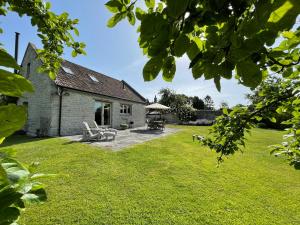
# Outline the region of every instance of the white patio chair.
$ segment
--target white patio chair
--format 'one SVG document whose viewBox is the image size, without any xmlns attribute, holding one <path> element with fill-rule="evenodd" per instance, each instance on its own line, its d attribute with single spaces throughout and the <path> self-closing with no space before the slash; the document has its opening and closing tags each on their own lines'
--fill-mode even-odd
<svg viewBox="0 0 300 225">
<path fill-rule="evenodd" d="M 115 140 L 116 134 L 115 132 L 105 131 L 97 131 L 100 133 L 100 137 L 103 138 L 104 136 L 107 141 L 109 138 L 110 137 L 112 137 L 112 140 Z"/>
<path fill-rule="evenodd" d="M 84 127 L 83 132 L 83 140 L 86 141 L 97 140 L 97 141 L 101 139 L 101 135 L 99 131 L 97 130 L 96 129 L 96 133 L 93 133 L 91 128 L 89 126 L 87 122 L 83 122 Z"/>
<path fill-rule="evenodd" d="M 101 132 L 110 132 L 115 133 L 116 136 L 118 131 L 116 129 L 110 128 L 103 128 L 99 127 L 96 121 L 93 121 L 94 124 L 96 129 L 97 129 Z"/>
<path fill-rule="evenodd" d="M 104 138 L 105 138 L 107 141 L 109 137 L 112 137 L 112 140 L 114 140 L 116 135 L 114 132 L 104 131 L 102 131 L 97 128 L 90 128 L 90 127 L 87 122 L 83 122 L 85 129 L 83 131 L 83 140 L 88 140 L 88 141 L 92 140 L 96 140 L 98 141 Z M 94 133 L 91 131 L 95 131 Z"/>
</svg>

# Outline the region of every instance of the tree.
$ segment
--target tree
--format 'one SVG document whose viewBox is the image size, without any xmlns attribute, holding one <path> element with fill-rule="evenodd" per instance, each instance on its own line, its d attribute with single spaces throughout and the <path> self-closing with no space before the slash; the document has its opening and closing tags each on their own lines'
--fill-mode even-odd
<svg viewBox="0 0 300 225">
<path fill-rule="evenodd" d="M 61 56 L 65 46 L 73 48 L 72 56 L 85 53 L 83 49 L 85 45 L 82 43 L 74 41 L 72 34 L 79 35 L 78 31 L 75 26 L 79 21 L 69 19 L 67 13 L 63 13 L 58 15 L 50 11 L 51 6 L 49 2 L 45 2 L 41 0 L 4 0 L 0 2 L 0 15 L 5 16 L 9 11 L 15 12 L 20 16 L 26 15 L 31 18 L 31 24 L 37 27 L 39 37 L 41 38 L 44 48 L 38 50 L 38 58 L 43 61 L 43 65 L 40 69 L 54 79 L 62 61 Z M 36 180 L 46 176 L 35 172 L 36 163 L 27 166 L 17 161 L 14 157 L 14 149 L 5 150 L 1 149 L 0 154 L 0 224 L 15 224 L 19 217 L 21 209 L 25 208 L 26 203 L 46 201 L 46 194 L 43 184 Z M 7 53 L 4 48 L 0 48 L 0 94 L 1 98 L 0 113 L 0 144 L 10 135 L 24 126 L 26 119 L 26 110 L 24 106 L 17 106 L 14 98 L 20 97 L 26 92 L 32 92 L 34 89 L 31 83 L 21 75 L 10 72 L 12 68 L 19 71 L 20 67 L 12 56 Z"/>
<path fill-rule="evenodd" d="M 294 112 L 295 109 L 298 113 L 300 109 L 299 89 L 298 84 L 294 83 L 289 79 L 284 79 L 277 83 L 277 87 L 270 86 L 269 82 L 275 84 L 268 79 L 259 87 L 260 91 L 260 100 L 249 107 L 234 107 L 230 113 L 225 109 L 223 109 L 223 115 L 217 118 L 217 122 L 213 126 L 211 131 L 213 135 L 203 140 L 203 143 L 220 154 L 218 158 L 219 162 L 223 161 L 223 156 L 227 156 L 241 150 L 241 147 L 245 146 L 245 132 L 249 132 L 252 127 L 255 127 L 256 123 L 264 118 L 267 118 L 276 123 L 275 114 L 286 115 L 286 112 L 292 112 L 293 117 L 283 122 L 291 127 L 287 130 L 288 134 L 284 136 L 285 141 L 281 144 L 273 145 L 271 153 L 275 154 L 276 156 L 285 155 L 290 162 L 291 165 L 298 169 L 300 165 L 299 144 L 299 133 L 298 133 L 300 125 L 300 115 Z"/>
<path fill-rule="evenodd" d="M 200 110 L 204 109 L 205 106 L 204 101 L 197 96 L 195 96 L 191 98 L 193 108 Z"/>
<path fill-rule="evenodd" d="M 160 97 L 159 103 L 163 104 L 170 107 L 170 111 L 178 116 L 178 119 L 183 122 L 186 122 L 190 120 L 194 117 L 194 109 L 188 104 L 189 102 L 189 97 L 183 94 L 178 94 L 174 91 L 167 88 L 164 88 L 160 90 L 159 94 L 161 98 Z"/>
<path fill-rule="evenodd" d="M 150 103 L 149 99 L 146 99 L 145 101 L 146 105 L 150 105 Z"/>
<path fill-rule="evenodd" d="M 218 119 L 212 130 L 212 135 L 215 135 L 214 142 L 206 142 L 212 149 L 220 153 L 220 157 L 231 154 L 240 149 L 240 145 L 244 144 L 244 132 L 249 130 L 252 126 L 248 121 L 255 119 L 255 115 L 272 107 L 279 111 L 288 109 L 293 117 L 287 121 L 293 128 L 288 131 L 289 140 L 279 147 L 293 165 L 300 164 L 299 154 L 300 142 L 299 119 L 300 121 L 299 102 L 294 97 L 298 95 L 300 89 L 299 85 L 300 61 L 299 53 L 300 35 L 300 27 L 295 23 L 300 11 L 300 0 L 268 0 L 264 1 L 254 0 L 227 1 L 197 0 L 178 1 L 168 0 L 162 0 L 157 3 L 153 0 L 145 0 L 147 11 L 134 6 L 137 1 L 123 0 L 111 0 L 106 3 L 107 8 L 115 15 L 108 21 L 108 26 L 112 27 L 125 18 L 133 25 L 136 21 L 136 17 L 140 21 L 139 32 L 140 36 L 138 41 L 145 55 L 149 56 L 149 61 L 145 65 L 143 71 L 144 81 L 150 81 L 156 78 L 161 71 L 164 80 L 172 81 L 176 71 L 176 62 L 175 57 L 181 57 L 186 53 L 190 60 L 190 68 L 195 79 L 203 77 L 207 80 L 213 80 L 217 89 L 221 91 L 220 78 L 231 79 L 234 71 L 234 77 L 243 85 L 254 89 L 270 75 L 270 70 L 285 78 L 282 84 L 283 89 L 287 88 L 287 80 L 296 84 L 292 97 L 287 94 L 287 90 L 281 92 L 282 96 L 275 95 L 277 99 L 273 96 L 265 95 L 262 101 L 258 104 L 252 113 L 246 108 L 240 107 Z M 275 100 L 286 102 L 277 106 Z M 230 126 L 237 129 L 230 130 Z M 276 41 L 281 36 L 281 40 Z"/>
<path fill-rule="evenodd" d="M 214 103 L 211 97 L 212 96 L 207 95 L 204 99 L 204 108 L 208 110 L 214 110 Z"/>
<path fill-rule="evenodd" d="M 281 84 L 285 82 L 282 78 L 276 75 L 274 75 L 269 77 L 260 84 L 251 94 L 247 94 L 246 97 L 250 102 L 249 110 L 253 110 L 258 103 L 264 100 L 264 96 L 260 93 L 264 92 L 269 94 L 267 95 L 273 95 L 277 93 L 283 92 Z M 258 122 L 264 126 L 262 127 L 265 127 L 277 129 L 284 129 L 289 127 L 289 125 L 282 123 L 292 118 L 292 116 L 288 111 L 284 113 L 277 113 L 276 111 L 276 107 L 274 106 L 268 110 L 263 116 L 262 114 L 262 119 Z M 292 90 L 296 87 L 294 83 L 290 82 L 289 83 L 287 88 Z"/>
<path fill-rule="evenodd" d="M 226 108 L 227 110 L 229 107 L 229 106 L 227 102 L 223 101 L 220 103 L 220 109 Z"/>
<path fill-rule="evenodd" d="M 159 92 L 160 98 L 159 103 L 167 106 L 171 106 L 172 102 L 173 104 L 175 100 L 175 97 L 176 93 L 174 91 L 167 88 L 162 88 Z"/>
</svg>

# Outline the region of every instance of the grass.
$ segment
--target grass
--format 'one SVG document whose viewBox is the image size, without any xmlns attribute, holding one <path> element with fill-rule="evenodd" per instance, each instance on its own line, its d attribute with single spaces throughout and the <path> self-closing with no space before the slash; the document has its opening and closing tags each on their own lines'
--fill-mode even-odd
<svg viewBox="0 0 300 225">
<path fill-rule="evenodd" d="M 102 224 L 232 224 L 300 224 L 300 213 L 299 209 L 300 195 L 300 172 L 293 169 L 284 160 L 270 156 L 267 146 L 281 141 L 282 132 L 272 130 L 254 129 L 243 154 L 239 153 L 228 159 L 217 169 L 216 164 L 216 154 L 192 141 L 191 135 L 195 133 L 207 134 L 207 127 L 181 127 L 182 131 L 173 135 L 134 146 L 123 151 L 113 152 L 78 143 L 71 143 L 65 139 L 54 138 L 44 139 L 32 139 L 22 136 L 16 136 L 8 139 L 6 144 L 17 149 L 19 159 L 26 162 L 38 161 L 42 164 L 39 169 L 42 172 L 60 174 L 55 178 L 42 180 L 48 185 L 47 189 L 49 201 L 42 205 L 31 205 L 22 216 L 20 224 L 36 225 L 81 224 L 87 225 Z"/>
</svg>

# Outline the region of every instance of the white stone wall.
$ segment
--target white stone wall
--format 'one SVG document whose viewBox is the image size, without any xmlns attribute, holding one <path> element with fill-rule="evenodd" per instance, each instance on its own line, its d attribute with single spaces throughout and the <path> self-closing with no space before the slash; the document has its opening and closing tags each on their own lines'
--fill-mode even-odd
<svg viewBox="0 0 300 225">
<path fill-rule="evenodd" d="M 21 74 L 26 78 L 27 68 L 27 64 L 30 63 L 30 74 L 28 78 L 32 83 L 34 87 L 35 91 L 32 93 L 26 93 L 23 97 L 19 99 L 18 104 L 23 104 L 24 102 L 28 102 L 28 118 L 27 123 L 25 127 L 27 134 L 34 136 L 37 134 L 37 130 L 41 130 L 39 132 L 47 136 L 50 128 L 51 118 L 51 93 L 54 87 L 53 81 L 45 74 L 38 73 L 37 70 L 41 65 L 41 61 L 36 59 L 36 53 L 34 49 L 29 45 L 22 62 Z"/>
<path fill-rule="evenodd" d="M 62 111 L 61 134 L 62 136 L 80 134 L 82 133 L 83 126 L 82 122 L 85 121 L 92 125 L 95 118 L 95 101 L 100 101 L 104 102 L 111 103 L 112 107 L 111 117 L 112 121 L 112 127 L 116 128 L 120 128 L 120 123 L 128 123 L 133 120 L 135 127 L 145 126 L 145 107 L 143 104 L 126 101 L 121 100 L 108 97 L 101 97 L 101 96 L 74 90 L 68 89 L 64 89 L 62 100 Z M 58 127 L 59 105 L 59 97 L 57 96 L 54 98 L 52 98 L 52 125 L 50 134 L 53 136 L 57 135 Z M 132 111 L 131 115 L 120 115 L 120 104 L 128 104 L 132 106 Z"/>
</svg>

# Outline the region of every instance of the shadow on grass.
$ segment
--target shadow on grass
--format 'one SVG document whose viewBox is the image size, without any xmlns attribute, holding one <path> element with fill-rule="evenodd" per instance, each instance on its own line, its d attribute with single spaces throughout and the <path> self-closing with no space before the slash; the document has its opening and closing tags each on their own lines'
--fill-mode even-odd
<svg viewBox="0 0 300 225">
<path fill-rule="evenodd" d="M 116 141 L 112 139 L 93 140 L 90 140 L 88 141 L 80 139 L 78 140 L 74 140 L 68 141 L 63 143 L 62 145 L 68 145 L 76 143 L 90 144 L 95 143 L 111 142 Z"/>
<path fill-rule="evenodd" d="M 152 130 L 148 129 L 150 130 L 142 129 L 136 129 L 134 130 L 130 130 L 130 132 L 140 134 L 149 134 L 160 135 L 165 132 L 161 130 Z"/>
<path fill-rule="evenodd" d="M 68 145 L 78 143 L 83 143 L 79 140 L 77 141 L 70 141 L 62 143 L 62 145 Z"/>
<path fill-rule="evenodd" d="M 7 147 L 13 145 L 23 144 L 26 143 L 39 141 L 44 140 L 51 139 L 54 137 L 44 137 L 42 138 L 32 137 L 25 135 L 20 135 L 16 134 L 11 136 L 10 136 L 6 138 L 2 145 L 0 145 L 0 147 Z"/>
</svg>

